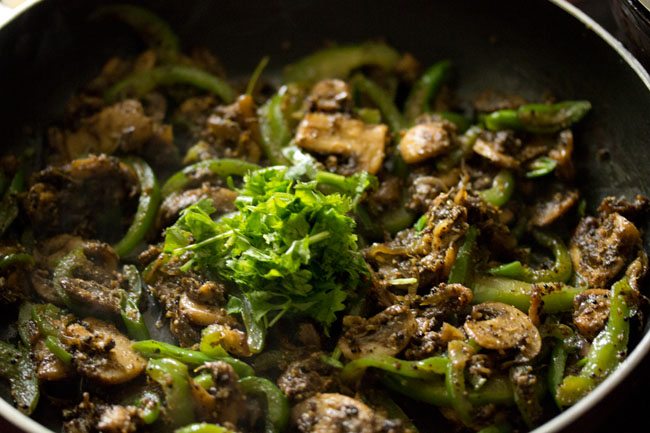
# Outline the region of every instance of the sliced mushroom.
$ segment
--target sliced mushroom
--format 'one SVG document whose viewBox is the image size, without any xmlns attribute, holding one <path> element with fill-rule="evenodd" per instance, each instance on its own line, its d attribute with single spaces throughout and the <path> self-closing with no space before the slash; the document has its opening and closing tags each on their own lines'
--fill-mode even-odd
<svg viewBox="0 0 650 433">
<path fill-rule="evenodd" d="M 435 199 L 442 193 L 446 192 L 452 187 L 458 184 L 461 172 L 460 170 L 454 169 L 439 176 L 435 176 L 414 172 L 409 177 L 410 186 L 408 188 L 407 196 L 409 200 L 406 206 L 417 213 L 425 213 L 429 208 Z"/>
<path fill-rule="evenodd" d="M 650 200 L 648 197 L 641 195 L 636 195 L 633 201 L 630 201 L 623 197 L 618 197 L 608 196 L 603 199 L 598 208 L 598 213 L 604 215 L 613 213 L 617 213 L 633 222 L 642 221 L 647 216 L 650 211 Z"/>
<path fill-rule="evenodd" d="M 431 240 L 431 253 L 421 261 L 421 265 L 445 279 L 449 274 L 455 262 L 460 240 L 464 235 L 469 227 L 467 223 L 468 211 L 466 205 L 468 192 L 462 188 L 458 190 L 451 190 L 445 194 L 440 194 L 433 202 L 428 212 L 428 222 L 423 237 Z"/>
<path fill-rule="evenodd" d="M 481 347 L 494 350 L 518 349 L 523 359 L 530 360 L 538 354 L 541 348 L 541 335 L 528 316 L 512 306 L 497 302 L 488 302 L 474 306 L 470 318 L 464 323 L 464 328 L 470 338 L 474 339 Z"/>
<path fill-rule="evenodd" d="M 414 164 L 442 154 L 448 151 L 452 145 L 452 134 L 453 126 L 447 122 L 441 121 L 434 121 L 416 125 L 409 129 L 403 136 L 398 148 L 405 162 L 409 164 Z"/>
<path fill-rule="evenodd" d="M 103 316 L 119 315 L 122 292 L 121 285 L 124 279 L 117 271 L 119 259 L 113 248 L 108 244 L 97 241 L 86 241 L 76 236 L 64 235 L 59 235 L 43 242 L 36 251 L 35 256 L 38 268 L 31 275 L 32 284 L 37 293 L 46 300 L 57 305 L 63 305 L 63 300 L 53 280 L 54 270 L 63 257 L 74 251 L 80 252 L 71 275 L 60 278 L 60 287 L 69 300 L 75 303 L 81 308 L 97 313 Z"/>
<path fill-rule="evenodd" d="M 579 196 L 578 190 L 564 190 L 553 193 L 550 197 L 537 202 L 531 209 L 530 225 L 541 227 L 547 226 L 558 220 L 564 215 L 578 202 Z"/>
<path fill-rule="evenodd" d="M 123 294 L 122 285 L 124 278 L 117 270 L 119 259 L 113 248 L 108 244 L 96 241 L 84 241 L 78 258 L 70 275 L 64 277 L 58 282 L 68 300 L 78 305 L 80 309 L 104 317 L 120 315 L 120 305 Z"/>
<path fill-rule="evenodd" d="M 224 323 L 222 318 L 222 323 L 217 323 L 210 325 L 209 330 L 210 334 L 215 334 L 219 336 L 218 338 L 214 340 L 214 345 L 219 344 L 228 352 L 237 356 L 241 356 L 246 357 L 251 356 L 251 352 L 247 342 L 247 334 L 238 329 L 234 329 Z"/>
<path fill-rule="evenodd" d="M 98 431 L 102 433 L 114 433 L 133 432 L 138 430 L 142 423 L 140 415 L 139 416 L 140 409 L 135 406 L 124 406 L 115 404 L 117 405 L 107 405 L 99 414 L 97 424 L 96 426 Z"/>
<path fill-rule="evenodd" d="M 120 146 L 125 151 L 132 151 L 141 148 L 144 143 L 157 135 L 162 137 L 170 134 L 162 125 L 155 123 L 152 118 L 145 115 L 144 110 L 140 102 L 136 100 L 125 100 L 107 107 L 98 113 L 82 120 L 81 127 L 73 132 L 65 132 L 65 153 L 68 159 L 73 159 L 93 153 L 113 154 Z"/>
<path fill-rule="evenodd" d="M 234 202 L 237 196 L 236 192 L 229 189 L 211 185 L 205 182 L 201 187 L 173 193 L 164 199 L 161 205 L 158 215 L 158 227 L 166 227 L 174 223 L 182 210 L 204 199 L 208 199 L 212 201 L 214 208 L 221 214 L 231 212 L 235 210 Z"/>
<path fill-rule="evenodd" d="M 337 392 L 341 387 L 341 382 L 336 368 L 329 364 L 323 361 L 324 352 L 315 352 L 309 356 L 292 362 L 280 376 L 277 381 L 279 387 L 288 398 L 293 402 L 297 402 L 302 401 L 319 393 L 328 392 Z"/>
<path fill-rule="evenodd" d="M 239 377 L 232 366 L 222 361 L 207 362 L 199 369 L 209 372 L 212 377 L 214 385 L 207 390 L 197 385 L 192 386 L 192 392 L 196 405 L 198 416 L 201 420 L 215 422 L 222 424 L 237 425 L 239 420 L 247 415 L 246 398 L 239 384 Z"/>
<path fill-rule="evenodd" d="M 588 289 L 577 295 L 574 299 L 574 303 L 573 322 L 583 336 L 591 340 L 602 330 L 606 323 L 609 316 L 610 298 L 610 291 L 603 289 Z"/>
<path fill-rule="evenodd" d="M 580 276 L 586 280 L 591 287 L 606 287 L 623 269 L 626 264 L 634 258 L 642 240 L 640 232 L 632 222 L 618 213 L 612 213 L 600 218 L 586 217 L 581 220 L 570 242 L 569 250 L 574 268 Z"/>
<path fill-rule="evenodd" d="M 292 412 L 292 422 L 299 433 L 404 433 L 404 427 L 400 420 L 387 419 L 376 413 L 366 405 L 358 400 L 337 393 L 323 393 L 310 398 L 295 406 Z"/>
<path fill-rule="evenodd" d="M 555 170 L 559 178 L 565 181 L 569 181 L 573 179 L 575 174 L 575 170 L 572 158 L 574 146 L 574 140 L 572 131 L 568 129 L 560 132 L 558 135 L 556 146 L 548 153 L 549 157 L 553 159 L 557 162 L 557 166 Z"/>
<path fill-rule="evenodd" d="M 34 358 L 36 365 L 36 373 L 39 380 L 46 381 L 55 381 L 64 379 L 70 377 L 74 371 L 65 364 L 50 351 L 45 345 L 44 340 L 40 339 L 34 344 L 33 349 Z"/>
<path fill-rule="evenodd" d="M 86 433 L 90 432 L 107 433 L 130 433 L 139 431 L 143 424 L 140 414 L 142 409 L 132 405 L 117 405 L 107 404 L 95 396 L 91 398 L 89 392 L 84 392 L 81 402 L 75 407 L 68 409 L 63 412 L 66 420 L 62 431 L 66 433 Z M 108 400 L 108 395 L 104 397 Z"/>
<path fill-rule="evenodd" d="M 218 106 L 206 121 L 205 128 L 201 135 L 205 140 L 209 142 L 215 153 L 214 157 L 228 157 L 244 159 L 257 163 L 263 154 L 259 144 L 261 140 L 255 102 L 250 95 L 241 95 L 235 102 L 229 105 Z"/>
<path fill-rule="evenodd" d="M 354 157 L 357 171 L 365 171 L 374 174 L 380 170 L 385 154 L 385 146 L 388 136 L 388 129 L 386 125 L 370 125 L 358 120 L 339 114 L 307 113 L 298 126 L 295 139 L 298 146 L 311 151 L 323 154 L 335 154 Z"/>
<path fill-rule="evenodd" d="M 130 340 L 122 334 L 112 325 L 94 318 L 88 317 L 82 321 L 73 323 L 67 326 L 63 332 L 62 341 L 73 352 L 73 365 L 79 373 L 89 378 L 108 385 L 119 384 L 130 381 L 142 373 L 146 366 L 146 361 L 132 349 Z"/>
<path fill-rule="evenodd" d="M 531 286 L 530 305 L 528 311 L 528 315 L 534 325 L 539 327 L 541 324 L 541 317 L 544 304 L 543 298 L 546 296 L 563 290 L 565 286 L 562 283 L 556 282 L 557 283 L 547 282 L 545 283 L 540 283 L 532 284 Z"/>
<path fill-rule="evenodd" d="M 224 309 L 216 306 L 200 303 L 193 300 L 184 293 L 180 296 L 179 303 L 179 311 L 193 324 L 201 326 L 208 326 L 217 323 L 229 322 L 228 314 Z"/>
<path fill-rule="evenodd" d="M 351 93 L 349 85 L 345 81 L 338 79 L 326 79 L 319 82 L 314 85 L 307 100 L 311 111 L 332 112 L 342 112 L 349 111 L 351 104 Z"/>
<path fill-rule="evenodd" d="M 139 186 L 135 172 L 127 165 L 116 158 L 103 154 L 99 156 L 93 155 L 72 161 L 62 166 L 50 166 L 33 175 L 30 187 L 23 199 L 23 205 L 37 237 L 41 238 L 66 233 L 73 234 L 88 238 L 99 238 L 111 242 L 119 239 L 119 234 L 125 232 L 130 220 L 123 217 L 135 211 Z"/>
<path fill-rule="evenodd" d="M 344 333 L 337 345 L 347 359 L 355 359 L 370 355 L 395 355 L 405 348 L 417 330 L 417 324 L 414 313 L 405 305 L 394 305 L 367 320 L 358 316 L 347 316 L 343 319 Z"/>
<path fill-rule="evenodd" d="M 446 322 L 456 323 L 467 314 L 473 295 L 470 289 L 460 284 L 450 284 L 442 283 L 432 289 L 431 293 L 414 302 L 417 326 L 417 331 L 404 353 L 406 359 L 421 359 L 431 356 L 437 351 L 445 349 L 449 341 L 456 339 L 464 339 L 464 333 L 459 329 Z"/>
<path fill-rule="evenodd" d="M 473 147 L 474 152 L 489 160 L 497 166 L 502 168 L 515 169 L 519 167 L 520 163 L 509 151 L 510 143 L 513 139 L 511 134 L 505 131 L 501 131 L 494 133 L 483 133 L 477 139 Z"/>
</svg>

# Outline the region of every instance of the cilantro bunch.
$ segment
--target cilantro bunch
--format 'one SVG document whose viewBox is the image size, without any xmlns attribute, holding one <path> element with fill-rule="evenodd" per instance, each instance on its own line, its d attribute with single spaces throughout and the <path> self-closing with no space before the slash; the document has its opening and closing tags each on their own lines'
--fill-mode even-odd
<svg viewBox="0 0 650 433">
<path fill-rule="evenodd" d="M 253 351 L 261 350 L 266 330 L 285 314 L 295 314 L 310 317 L 321 323 L 326 329 L 335 321 L 337 312 L 343 310 L 349 293 L 358 287 L 367 270 L 365 263 L 358 249 L 354 220 L 348 215 L 357 200 L 354 196 L 371 184 L 367 175 L 345 179 L 339 190 L 351 192 L 350 196 L 338 193 L 326 195 L 317 189 L 317 182 L 302 182 L 293 178 L 287 167 L 271 167 L 255 171 L 246 176 L 236 202 L 238 213 L 214 221 L 210 215 L 215 211 L 208 199 L 186 208 L 177 222 L 166 230 L 164 252 L 187 260 L 184 268 L 194 268 L 212 273 L 235 284 L 240 292 L 229 299 L 229 312 L 241 314 L 248 331 L 249 345 Z"/>
</svg>

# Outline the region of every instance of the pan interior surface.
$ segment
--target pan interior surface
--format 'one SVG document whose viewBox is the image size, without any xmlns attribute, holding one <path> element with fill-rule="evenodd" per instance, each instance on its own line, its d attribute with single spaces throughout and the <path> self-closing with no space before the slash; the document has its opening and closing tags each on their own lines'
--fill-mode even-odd
<svg viewBox="0 0 650 433">
<path fill-rule="evenodd" d="M 270 0 L 251 7 L 240 2 L 200 0 L 189 3 L 168 0 L 141 2 L 168 20 L 179 35 L 185 47 L 207 46 L 219 57 L 231 76 L 250 72 L 264 54 L 271 57 L 270 69 L 278 69 L 290 61 L 332 42 L 343 43 L 381 38 L 401 51 L 411 52 L 426 65 L 441 59 L 451 59 L 455 67 L 454 87 L 460 99 L 469 100 L 486 89 L 518 94 L 531 101 L 545 99 L 551 94 L 559 99 L 588 99 L 594 107 L 587 119 L 576 128 L 576 157 L 579 185 L 592 209 L 606 195 L 650 194 L 650 156 L 646 143 L 650 133 L 650 88 L 620 53 L 588 25 L 547 0 L 479 2 L 469 0 L 345 2 L 341 0 L 320 1 L 308 0 L 290 1 Z M 0 96 L 5 105 L 0 123 L 3 133 L 3 147 L 20 148 L 28 129 L 41 128 L 60 116 L 65 102 L 80 86 L 97 74 L 106 59 L 115 54 L 133 54 L 143 47 L 132 31 L 115 23 L 89 21 L 88 16 L 99 2 L 75 0 L 50 0 L 38 4 L 0 29 Z M 539 428 L 540 432 L 558 431 L 574 417 L 584 412 L 592 402 L 584 401 L 575 408 L 557 418 L 565 419 Z M 650 338 L 644 338 L 632 356 L 637 363 L 650 347 Z M 35 418 L 53 430 L 59 426 L 46 423 L 51 417 L 47 411 L 40 411 Z M 0 401 L 3 414 L 10 419 L 21 415 Z M 21 420 L 21 427 L 30 432 L 45 431 Z M 618 382 L 625 375 L 619 371 L 608 383 Z"/>
</svg>

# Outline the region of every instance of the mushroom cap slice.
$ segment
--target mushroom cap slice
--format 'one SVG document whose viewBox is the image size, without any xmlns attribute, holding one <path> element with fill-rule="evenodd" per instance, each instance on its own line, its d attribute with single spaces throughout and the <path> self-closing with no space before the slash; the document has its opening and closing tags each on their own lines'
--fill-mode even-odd
<svg viewBox="0 0 650 433">
<path fill-rule="evenodd" d="M 406 430 L 399 421 L 385 418 L 360 401 L 344 395 L 335 393 L 323 393 L 314 396 L 294 406 L 292 413 L 292 422 L 297 432 L 304 433 L 374 433 L 387 432 L 402 433 Z"/>
<path fill-rule="evenodd" d="M 146 361 L 132 349 L 130 340 L 118 331 L 115 326 L 89 316 L 82 321 L 73 323 L 67 326 L 63 333 L 63 342 L 73 350 L 73 365 L 78 372 L 89 378 L 108 385 L 119 384 L 130 381 L 142 373 L 146 366 Z"/>
<path fill-rule="evenodd" d="M 364 123 L 363 121 L 340 114 L 308 113 L 299 124 L 296 132 L 295 141 L 298 146 L 307 150 L 323 154 L 336 154 L 354 157 L 357 171 L 366 171 L 375 175 L 381 168 L 385 154 L 385 146 L 388 139 L 388 127 L 383 124 L 373 125 Z"/>
<path fill-rule="evenodd" d="M 400 143 L 399 148 L 402 157 L 407 164 L 412 164 L 421 162 L 425 160 L 442 154 L 448 151 L 452 145 L 451 135 L 448 128 L 444 122 L 431 122 L 416 125 L 409 129 L 404 135 Z"/>
<path fill-rule="evenodd" d="M 583 336 L 591 340 L 596 336 L 605 325 L 609 316 L 610 302 L 610 291 L 603 289 L 587 289 L 574 297 L 574 302 L 573 323 Z"/>
<path fill-rule="evenodd" d="M 470 338 L 474 339 L 483 348 L 496 350 L 519 349 L 521 353 L 521 357 L 527 360 L 534 358 L 540 352 L 542 340 L 539 332 L 528 316 L 513 306 L 497 302 L 488 302 L 474 306 L 470 318 L 464 323 L 464 328 Z"/>
<path fill-rule="evenodd" d="M 345 357 L 349 359 L 355 359 L 371 355 L 395 355 L 403 350 L 408 344 L 417 330 L 417 324 L 414 313 L 405 305 L 393 305 L 369 319 L 365 319 L 357 316 L 346 316 L 343 320 L 345 331 L 339 341 L 338 346 Z"/>
</svg>

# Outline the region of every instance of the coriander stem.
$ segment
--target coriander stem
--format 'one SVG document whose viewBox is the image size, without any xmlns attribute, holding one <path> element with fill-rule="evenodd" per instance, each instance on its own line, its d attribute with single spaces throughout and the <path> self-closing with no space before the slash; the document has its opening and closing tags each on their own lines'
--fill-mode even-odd
<svg viewBox="0 0 650 433">
<path fill-rule="evenodd" d="M 206 239 L 200 242 L 183 247 L 177 248 L 173 250 L 173 253 L 176 254 L 186 251 L 190 251 L 198 249 L 222 239 L 230 236 L 234 233 L 233 229 Z"/>
<path fill-rule="evenodd" d="M 317 243 L 323 240 L 324 240 L 330 236 L 330 232 L 328 231 L 324 231 L 313 235 L 309 236 L 309 241 L 310 245 L 313 244 Z"/>
</svg>

